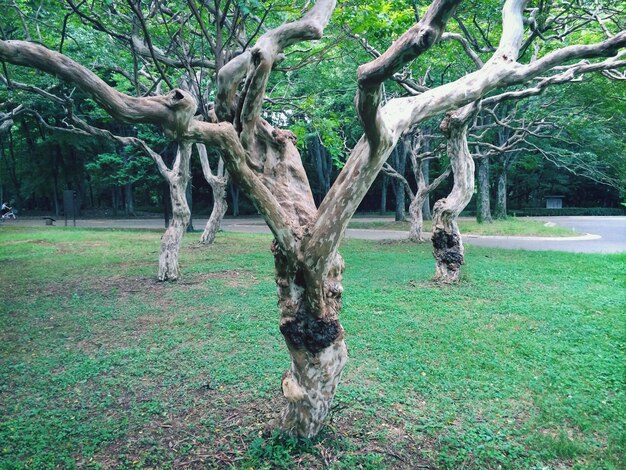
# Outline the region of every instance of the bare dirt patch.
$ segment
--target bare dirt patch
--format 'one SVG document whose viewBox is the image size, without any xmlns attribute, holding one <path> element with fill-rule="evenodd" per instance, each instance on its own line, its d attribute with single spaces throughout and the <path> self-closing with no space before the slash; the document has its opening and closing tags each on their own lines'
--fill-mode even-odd
<svg viewBox="0 0 626 470">
<path fill-rule="evenodd" d="M 384 419 L 383 433 L 376 433 L 363 424 L 372 420 L 359 411 L 339 406 L 332 411 L 328 423 L 314 441 L 295 447 L 273 432 L 285 401 L 278 391 L 266 398 L 255 397 L 250 393 L 221 387 L 208 383 L 202 387 L 174 397 L 169 395 L 169 404 L 173 411 L 141 425 L 130 426 L 127 435 L 96 451 L 93 459 L 89 463 L 77 457 L 78 467 L 97 464 L 105 468 L 113 468 L 130 464 L 142 467 L 158 468 L 165 463 L 173 468 L 225 468 L 245 466 L 252 460 L 258 464 L 259 450 L 280 447 L 289 448 L 289 468 L 316 469 L 328 468 L 340 463 L 347 454 L 354 458 L 370 459 L 376 455 L 382 467 L 398 469 L 435 468 L 434 464 L 423 456 L 429 449 L 430 443 L 414 437 L 405 429 L 402 416 L 394 420 Z M 265 468 L 275 468 L 270 460 Z"/>
</svg>

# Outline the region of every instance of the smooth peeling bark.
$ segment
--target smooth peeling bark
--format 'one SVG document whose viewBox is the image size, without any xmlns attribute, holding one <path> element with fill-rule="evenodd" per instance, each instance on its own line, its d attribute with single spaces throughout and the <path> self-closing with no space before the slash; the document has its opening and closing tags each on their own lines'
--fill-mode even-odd
<svg viewBox="0 0 626 470">
<path fill-rule="evenodd" d="M 435 0 L 419 23 L 400 38 L 380 57 L 359 69 L 357 109 L 366 134 L 356 146 L 334 185 L 320 205 L 319 212 L 310 214 L 299 210 L 310 191 L 307 180 L 288 172 L 302 167 L 286 163 L 287 174 L 278 168 L 285 162 L 264 151 L 284 144 L 286 133 L 261 124 L 260 115 L 269 73 L 281 56 L 284 48 L 302 41 L 321 37 L 335 6 L 335 0 L 318 0 L 301 20 L 286 24 L 263 35 L 255 46 L 230 61 L 219 72 L 215 109 L 219 123 L 193 120 L 197 104 L 189 94 L 177 89 L 162 97 L 135 98 L 116 92 L 90 72 L 67 57 L 36 44 L 19 41 L 0 41 L 0 60 L 39 69 L 76 84 L 103 106 L 113 116 L 124 121 L 152 123 L 162 127 L 168 137 L 180 142 L 213 144 L 224 154 L 231 176 L 261 212 L 291 267 L 286 282 L 292 282 L 291 294 L 280 299 L 302 306 L 290 311 L 298 313 L 282 323 L 295 323 L 296 328 L 283 327 L 292 358 L 292 377 L 286 376 L 285 395 L 296 404 L 322 390 L 329 395 L 344 363 L 342 351 L 343 332 L 332 316 L 334 302 L 328 302 L 326 288 L 336 289 L 332 273 L 339 245 L 347 225 L 402 133 L 433 116 L 474 102 L 495 88 L 520 84 L 568 60 L 613 55 L 626 44 L 626 31 L 596 45 L 570 46 L 551 53 L 529 65 L 515 63 L 523 35 L 523 10 L 527 0 L 505 0 L 502 37 L 496 54 L 483 68 L 456 81 L 408 98 L 396 98 L 381 107 L 381 87 L 383 82 L 430 47 L 441 36 L 446 23 L 461 0 Z M 309 401 L 307 406 L 297 405 L 284 419 L 285 426 L 296 434 L 313 435 L 329 406 L 317 406 Z M 318 382 L 308 383 L 309 362 Z M 333 367 L 326 367 L 326 353 L 331 356 Z M 337 345 L 336 353 L 329 354 L 330 345 Z M 301 330 L 309 341 L 299 341 Z"/>
<path fill-rule="evenodd" d="M 409 241 L 420 243 L 426 240 L 423 234 L 424 206 L 426 208 L 429 196 L 450 174 L 451 168 L 449 167 L 431 183 L 427 184 L 423 175 L 423 171 L 415 172 L 418 188 L 416 193 L 413 197 L 409 209 L 411 217 L 411 222 L 409 234 Z M 423 160 L 422 165 L 428 162 L 428 160 Z"/>
<path fill-rule="evenodd" d="M 441 124 L 441 129 L 447 139 L 447 150 L 454 178 L 454 185 L 452 191 L 447 197 L 436 202 L 433 209 L 432 234 L 433 252 L 436 262 L 435 282 L 452 283 L 459 280 L 461 266 L 464 262 L 464 249 L 457 223 L 457 217 L 470 201 L 474 190 L 474 162 L 468 148 L 467 139 L 468 126 L 477 108 L 476 103 L 472 103 L 456 111 L 448 114 Z"/>
</svg>

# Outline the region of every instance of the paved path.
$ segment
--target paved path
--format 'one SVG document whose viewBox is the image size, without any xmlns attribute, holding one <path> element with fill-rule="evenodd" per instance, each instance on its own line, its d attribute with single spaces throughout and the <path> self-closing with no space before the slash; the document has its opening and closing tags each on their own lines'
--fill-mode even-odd
<svg viewBox="0 0 626 470">
<path fill-rule="evenodd" d="M 481 246 L 542 251 L 546 250 L 557 251 L 599 253 L 611 253 L 626 252 L 626 216 L 614 217 L 544 217 L 538 219 L 573 229 L 579 232 L 577 236 L 564 238 L 489 236 L 466 235 L 462 238 L 466 244 Z M 164 229 L 163 219 L 155 218 L 147 219 L 81 219 L 76 222 L 78 227 L 98 228 Z M 221 227 L 227 232 L 271 233 L 261 218 L 225 218 Z M 346 238 L 373 240 L 401 240 L 408 238 L 408 232 L 388 230 L 347 229 Z M 42 218 L 18 218 L 18 220 L 7 222 L 11 224 L 33 226 L 43 225 Z M 207 219 L 194 219 L 193 223 L 196 230 L 205 226 Z M 380 221 L 388 221 L 393 219 L 382 218 L 355 218 L 355 220 Z M 63 226 L 63 220 L 55 222 L 57 226 Z"/>
</svg>

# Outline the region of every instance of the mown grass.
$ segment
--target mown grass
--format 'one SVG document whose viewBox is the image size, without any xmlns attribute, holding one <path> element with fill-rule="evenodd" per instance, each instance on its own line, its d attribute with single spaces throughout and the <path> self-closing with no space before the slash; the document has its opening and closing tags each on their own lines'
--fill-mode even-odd
<svg viewBox="0 0 626 470">
<path fill-rule="evenodd" d="M 501 220 L 495 220 L 491 223 L 478 224 L 474 218 L 459 218 L 459 228 L 462 234 L 467 234 L 489 236 L 534 236 L 565 237 L 577 235 L 573 230 L 563 227 L 550 225 L 546 226 L 542 221 L 525 218 L 513 218 L 515 217 Z M 358 220 L 352 220 L 349 224 L 349 228 L 360 229 L 371 229 L 386 230 L 409 231 L 410 225 L 408 221 L 403 222 L 387 221 L 368 221 L 360 219 Z M 423 230 L 427 232 L 431 231 L 431 221 L 425 221 Z"/>
<path fill-rule="evenodd" d="M 342 321 L 347 333 L 350 358 L 327 426 L 316 440 L 290 440 L 271 430 L 281 408 L 280 377 L 289 360 L 280 335 L 268 236 L 221 233 L 213 247 L 199 248 L 187 237 L 182 253 L 183 279 L 177 285 L 154 283 L 159 236 L 156 232 L 3 227 L 0 233 L 0 281 L 5 293 L 0 316 L 0 468 L 424 468 L 624 468 L 626 415 L 624 377 L 625 256 L 504 251 L 469 246 L 461 284 L 445 288 L 430 283 L 434 265 L 429 246 L 349 240 L 342 247 L 347 267 Z"/>
</svg>

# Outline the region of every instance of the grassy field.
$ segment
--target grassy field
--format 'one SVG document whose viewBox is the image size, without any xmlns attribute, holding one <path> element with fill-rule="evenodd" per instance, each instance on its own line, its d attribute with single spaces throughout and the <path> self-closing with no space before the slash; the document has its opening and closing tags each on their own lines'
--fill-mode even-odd
<svg viewBox="0 0 626 470">
<path fill-rule="evenodd" d="M 462 282 L 454 287 L 438 287 L 430 282 L 434 268 L 429 246 L 348 240 L 341 249 L 347 263 L 342 321 L 346 329 L 350 357 L 328 424 L 317 439 L 296 441 L 273 432 L 271 423 L 281 410 L 280 378 L 289 361 L 279 330 L 269 236 L 220 233 L 214 247 L 199 247 L 188 238 L 182 251 L 183 280 L 175 285 L 154 282 L 160 233 L 144 231 L 88 231 L 52 227 L 20 228 L 0 228 L 0 282 L 5 292 L 0 313 L 0 468 L 380 468 L 624 468 L 626 461 L 624 358 L 625 256 L 507 251 L 469 247 Z"/>
<path fill-rule="evenodd" d="M 492 224 L 486 223 L 480 224 L 476 222 L 475 218 L 459 218 L 459 228 L 462 234 L 468 234 L 488 236 L 534 236 L 565 237 L 579 235 L 572 230 L 564 227 L 554 226 L 545 226 L 544 222 L 536 220 L 524 218 L 508 218 L 504 220 L 494 220 Z M 361 219 L 357 221 L 354 220 L 349 223 L 349 228 L 360 229 L 370 229 L 389 230 L 408 231 L 410 226 L 409 222 L 381 221 L 367 221 Z M 431 221 L 424 221 L 424 231 L 431 232 Z"/>
</svg>

